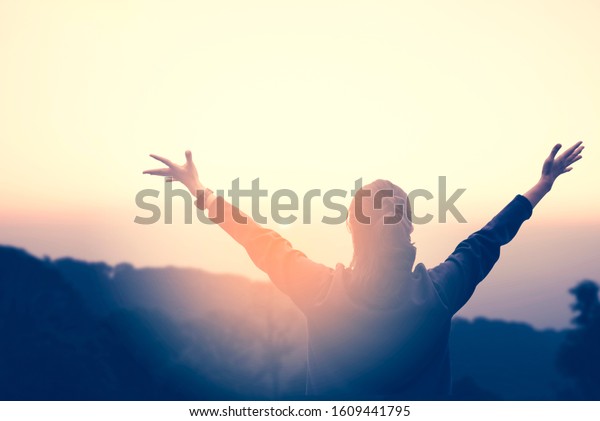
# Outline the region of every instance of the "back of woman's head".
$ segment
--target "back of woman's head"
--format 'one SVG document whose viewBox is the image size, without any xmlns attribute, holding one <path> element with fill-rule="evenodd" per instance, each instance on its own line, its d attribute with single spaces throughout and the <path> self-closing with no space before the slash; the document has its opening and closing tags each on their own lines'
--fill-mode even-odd
<svg viewBox="0 0 600 421">
<path fill-rule="evenodd" d="M 410 220 L 411 210 L 407 194 L 399 187 L 389 181 L 380 179 L 362 187 L 355 195 L 349 208 L 347 223 L 348 228 L 352 236 L 354 251 L 350 267 L 352 271 L 352 285 L 363 294 L 369 291 L 370 295 L 388 294 L 391 288 L 405 277 L 410 276 L 414 262 L 416 250 L 411 241 L 410 235 L 414 229 Z"/>
</svg>

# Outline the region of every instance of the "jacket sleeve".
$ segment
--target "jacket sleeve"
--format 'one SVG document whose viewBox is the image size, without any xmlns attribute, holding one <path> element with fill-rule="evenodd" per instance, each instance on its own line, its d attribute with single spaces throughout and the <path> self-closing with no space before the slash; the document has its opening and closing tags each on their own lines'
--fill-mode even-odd
<svg viewBox="0 0 600 421">
<path fill-rule="evenodd" d="M 221 197 L 217 197 L 210 209 L 211 220 L 216 223 L 235 240 L 244 247 L 254 264 L 268 275 L 271 281 L 283 292 L 287 295 L 302 309 L 314 302 L 330 280 L 333 272 L 331 268 L 311 260 L 303 253 L 293 248 L 289 242 L 274 231 L 261 226 L 250 217 L 226 201 Z"/>
<path fill-rule="evenodd" d="M 518 231 L 523 222 L 532 216 L 532 206 L 528 199 L 518 194 L 514 199 L 480 230 L 474 233 L 459 244 L 451 255 L 442 263 L 428 272 L 442 300 L 454 315 L 471 297 L 476 287 L 488 274 L 500 256 L 500 248 L 512 240 Z"/>
</svg>

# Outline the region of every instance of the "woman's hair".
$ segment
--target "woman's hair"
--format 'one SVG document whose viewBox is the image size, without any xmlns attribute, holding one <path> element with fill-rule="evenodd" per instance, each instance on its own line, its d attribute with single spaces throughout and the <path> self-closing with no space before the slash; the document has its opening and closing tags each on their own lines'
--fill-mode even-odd
<svg viewBox="0 0 600 421">
<path fill-rule="evenodd" d="M 347 226 L 352 236 L 354 251 L 350 267 L 352 271 L 351 283 L 355 293 L 373 298 L 389 295 L 396 284 L 412 273 L 416 250 L 410 238 L 413 228 L 411 220 L 411 209 L 407 194 L 399 187 L 389 181 L 379 179 L 361 188 L 355 195 L 349 208 Z"/>
</svg>

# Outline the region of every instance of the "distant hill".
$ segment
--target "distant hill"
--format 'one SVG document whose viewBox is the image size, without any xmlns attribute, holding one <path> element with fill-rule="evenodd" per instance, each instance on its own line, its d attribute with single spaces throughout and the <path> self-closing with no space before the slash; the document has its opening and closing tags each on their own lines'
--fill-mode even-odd
<svg viewBox="0 0 600 421">
<path fill-rule="evenodd" d="M 555 366 L 558 349 L 565 337 L 565 332 L 551 330 L 539 331 L 524 323 L 494 321 L 478 318 L 471 322 L 461 319 L 454 319 L 452 327 L 450 345 L 454 378 L 457 382 L 454 393 L 467 393 L 460 388 L 461 380 L 469 379 L 499 398 L 511 400 L 553 400 L 569 385 L 558 372 Z"/>
<path fill-rule="evenodd" d="M 240 276 L 215 274 L 196 269 L 164 268 L 135 268 L 127 263 L 113 266 L 70 259 L 38 259 L 19 249 L 0 246 L 0 336 L 4 339 L 0 351 L 0 400 L 102 399 L 127 400 L 303 399 L 306 338 L 302 316 L 289 299 L 268 283 L 250 281 Z M 539 331 L 526 324 L 478 319 L 471 321 L 456 318 L 452 327 L 451 352 L 456 399 L 558 399 L 569 384 L 555 369 L 556 354 L 566 331 Z"/>
</svg>

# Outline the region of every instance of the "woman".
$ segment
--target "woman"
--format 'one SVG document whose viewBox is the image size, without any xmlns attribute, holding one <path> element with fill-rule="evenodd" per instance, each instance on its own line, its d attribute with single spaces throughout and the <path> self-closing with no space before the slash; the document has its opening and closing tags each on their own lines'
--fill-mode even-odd
<svg viewBox="0 0 600 421">
<path fill-rule="evenodd" d="M 448 343 L 451 318 L 468 300 L 499 258 L 500 248 L 515 236 L 522 223 L 530 217 L 535 206 L 550 191 L 558 176 L 571 170 L 571 165 L 581 158 L 582 142 L 578 142 L 556 158 L 561 145 L 556 145 L 544 162 L 540 180 L 526 193 L 517 196 L 484 227 L 461 242 L 450 256 L 438 266 L 428 270 L 421 262 L 414 267 L 415 251 L 410 236 L 413 230 L 410 206 L 405 191 L 388 181 L 378 180 L 362 188 L 355 196 L 350 206 L 347 221 L 353 239 L 354 257 L 348 268 L 339 263 L 335 269 L 312 261 L 278 234 L 257 224 L 250 218 L 203 186 L 200 181 L 190 152 L 186 151 L 186 164 L 178 165 L 162 157 L 150 155 L 168 167 L 143 172 L 182 182 L 197 199 L 197 206 L 208 211 L 209 217 L 245 248 L 256 266 L 268 274 L 273 283 L 293 300 L 306 317 L 308 332 L 308 358 L 307 395 L 329 399 L 412 399 L 443 399 L 449 397 L 451 381 Z"/>
</svg>

